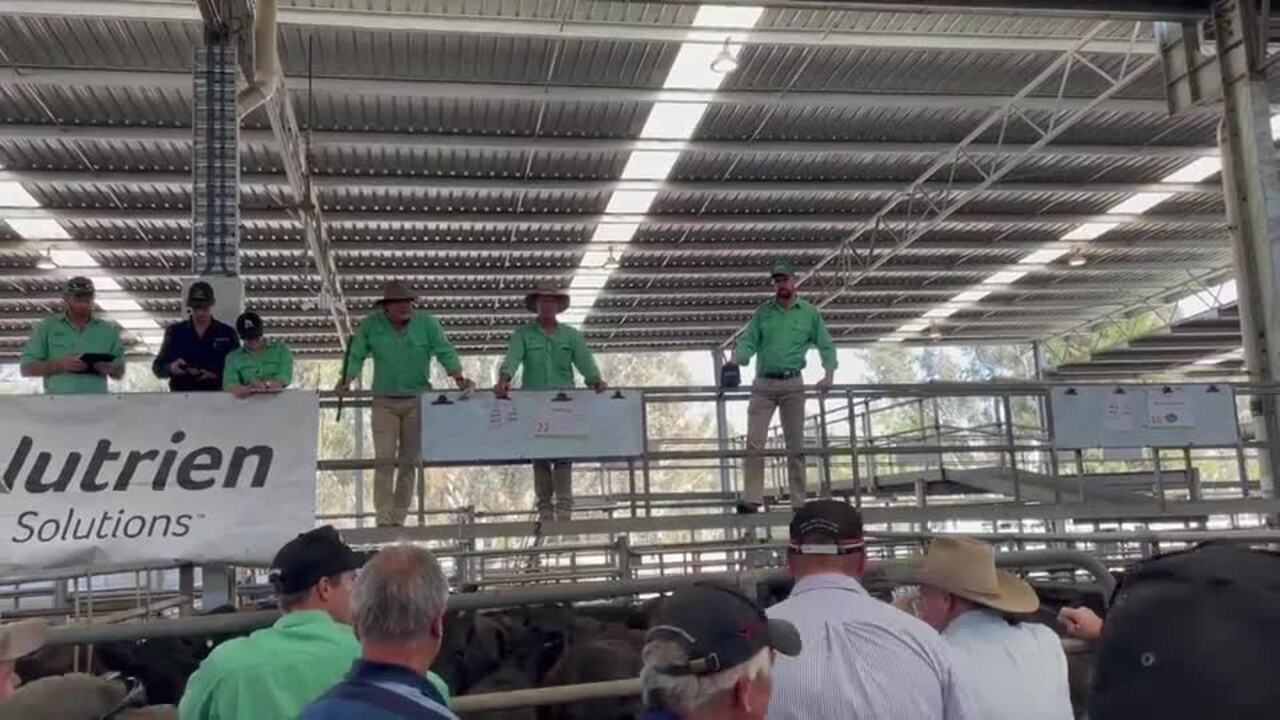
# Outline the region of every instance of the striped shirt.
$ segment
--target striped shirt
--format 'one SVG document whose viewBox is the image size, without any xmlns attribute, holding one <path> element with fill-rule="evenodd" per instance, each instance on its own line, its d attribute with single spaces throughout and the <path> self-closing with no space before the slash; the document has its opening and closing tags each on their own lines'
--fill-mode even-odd
<svg viewBox="0 0 1280 720">
<path fill-rule="evenodd" d="M 964 687 L 959 683 L 949 651 L 939 634 L 918 619 L 870 596 L 857 580 L 842 574 L 810 575 L 797 582 L 789 599 L 768 609 L 768 616 L 788 620 L 798 628 L 804 645 L 796 658 L 778 657 L 773 670 L 773 687 L 767 720 L 980 720 Z"/>
</svg>

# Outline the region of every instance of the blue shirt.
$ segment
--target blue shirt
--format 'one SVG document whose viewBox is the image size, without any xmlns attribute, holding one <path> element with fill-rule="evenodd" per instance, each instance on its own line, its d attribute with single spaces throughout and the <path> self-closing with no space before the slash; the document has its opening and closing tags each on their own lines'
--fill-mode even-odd
<svg viewBox="0 0 1280 720">
<path fill-rule="evenodd" d="M 234 328 L 215 319 L 202 338 L 196 333 L 193 322 L 189 320 L 174 324 L 166 330 L 162 346 L 152 365 L 153 372 L 157 378 L 168 378 L 170 390 L 174 392 L 221 392 L 223 384 L 223 372 L 226 356 L 241 346 Z M 169 366 L 177 359 L 184 359 L 190 368 L 211 371 L 216 377 L 210 380 L 199 379 L 189 376 L 170 376 Z"/>
<path fill-rule="evenodd" d="M 405 667 L 360 659 L 355 662 L 345 680 L 335 686 L 304 710 L 298 720 L 346 720 L 357 718 L 364 720 L 458 720 L 434 686 L 422 676 Z"/>
<path fill-rule="evenodd" d="M 799 579 L 788 599 L 767 609 L 768 616 L 793 622 L 802 638 L 802 651 L 795 659 L 779 655 L 774 664 L 767 720 L 986 720 L 974 709 L 972 700 L 958 676 L 949 650 L 940 635 L 925 623 L 869 595 L 855 578 L 837 574 L 818 574 Z"/>
<path fill-rule="evenodd" d="M 1074 717 L 1069 688 L 1067 660 L 1059 637 L 1046 626 L 1032 623 L 1010 624 L 995 612 L 974 609 L 955 618 L 942 634 L 950 647 L 958 670 L 973 697 L 978 714 L 985 720 L 1070 720 Z"/>
</svg>

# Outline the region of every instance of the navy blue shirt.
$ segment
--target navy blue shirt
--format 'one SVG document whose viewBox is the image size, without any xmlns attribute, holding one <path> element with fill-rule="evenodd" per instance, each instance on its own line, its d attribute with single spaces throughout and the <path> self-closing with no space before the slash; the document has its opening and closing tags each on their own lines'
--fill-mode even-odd
<svg viewBox="0 0 1280 720">
<path fill-rule="evenodd" d="M 356 718 L 363 720 L 458 720 L 457 716 L 448 709 L 443 699 L 433 685 L 423 676 L 405 667 L 360 659 L 355 662 L 344 681 L 336 685 L 304 710 L 298 720 L 348 720 Z"/>
<path fill-rule="evenodd" d="M 152 365 L 153 372 L 157 378 L 168 378 L 170 390 L 176 392 L 220 392 L 223 388 L 223 372 L 226 356 L 240 346 L 239 339 L 233 327 L 214 319 L 202 338 L 196 333 L 193 322 L 188 320 L 172 325 L 166 330 L 163 344 Z M 204 379 L 183 375 L 170 376 L 170 365 L 177 359 L 184 360 L 189 368 L 207 370 L 217 376 L 212 379 Z"/>
</svg>

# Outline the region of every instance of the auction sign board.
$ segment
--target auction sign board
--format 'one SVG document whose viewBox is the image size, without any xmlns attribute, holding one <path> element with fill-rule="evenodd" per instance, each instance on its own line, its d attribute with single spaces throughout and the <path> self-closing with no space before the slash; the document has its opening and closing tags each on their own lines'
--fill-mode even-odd
<svg viewBox="0 0 1280 720">
<path fill-rule="evenodd" d="M 282 544 L 314 526 L 318 413 L 318 396 L 299 392 L 239 400 L 228 394 L 151 394 L 5 397 L 0 403 L 0 577 L 68 568 L 95 570 L 193 562 L 267 564 Z"/>
</svg>

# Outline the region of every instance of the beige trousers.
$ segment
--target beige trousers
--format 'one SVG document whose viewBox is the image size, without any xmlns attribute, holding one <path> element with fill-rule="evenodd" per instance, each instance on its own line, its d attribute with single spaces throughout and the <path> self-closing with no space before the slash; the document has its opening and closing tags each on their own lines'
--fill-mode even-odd
<svg viewBox="0 0 1280 720">
<path fill-rule="evenodd" d="M 533 462 L 537 512 L 539 521 L 566 521 L 571 519 L 573 503 L 572 472 L 572 464 L 568 461 L 555 461 L 546 460 Z"/>
<path fill-rule="evenodd" d="M 374 485 L 374 501 L 377 526 L 403 525 L 414 494 L 415 474 L 420 446 L 420 422 L 419 399 L 415 397 L 380 397 L 373 400 L 371 422 L 376 460 L 397 460 L 397 466 L 380 466 L 375 470 Z"/>
<path fill-rule="evenodd" d="M 804 422 L 805 404 L 803 379 L 799 376 L 784 380 L 773 379 L 757 376 L 753 383 L 748 409 L 747 448 L 758 450 L 766 448 L 768 432 L 775 408 L 780 411 L 780 418 L 787 450 L 791 453 L 788 457 L 788 480 L 792 507 L 799 507 L 804 504 L 806 496 L 804 445 Z M 744 502 L 763 504 L 765 457 L 747 457 L 744 464 Z"/>
</svg>

